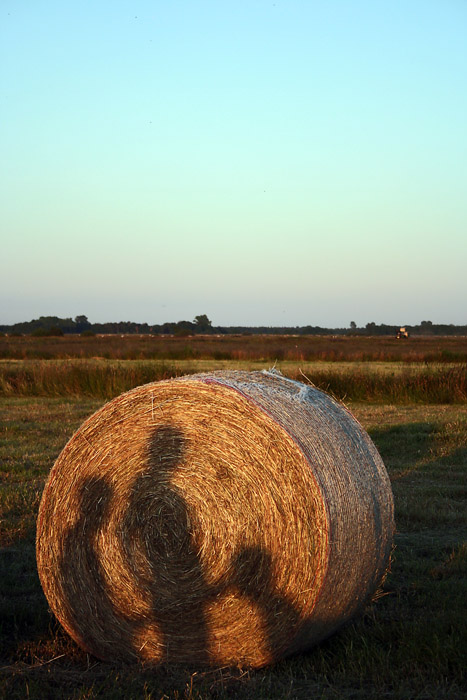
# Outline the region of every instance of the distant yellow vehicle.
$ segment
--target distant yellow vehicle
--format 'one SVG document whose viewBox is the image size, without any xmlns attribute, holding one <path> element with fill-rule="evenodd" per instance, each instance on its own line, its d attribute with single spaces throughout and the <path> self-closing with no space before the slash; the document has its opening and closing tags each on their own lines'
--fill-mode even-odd
<svg viewBox="0 0 467 700">
<path fill-rule="evenodd" d="M 400 327 L 400 328 L 396 335 L 396 339 L 409 338 L 409 334 L 406 328 L 407 327 Z"/>
</svg>

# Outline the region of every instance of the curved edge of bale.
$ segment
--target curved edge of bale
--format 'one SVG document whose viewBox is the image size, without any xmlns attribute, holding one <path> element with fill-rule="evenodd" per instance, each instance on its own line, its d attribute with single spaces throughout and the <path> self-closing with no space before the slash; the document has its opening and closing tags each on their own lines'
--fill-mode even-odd
<svg viewBox="0 0 467 700">
<path fill-rule="evenodd" d="M 263 370 L 259 372 L 229 372 L 223 371 L 201 374 L 190 378 L 209 383 L 218 382 L 239 392 L 266 412 L 299 446 L 309 464 L 321 492 L 328 511 L 329 535 L 329 557 L 325 579 L 315 603 L 312 618 L 288 648 L 287 655 L 314 645 L 330 635 L 365 608 L 386 576 L 390 560 L 395 529 L 393 496 L 389 476 L 379 453 L 368 434 L 348 408 L 321 390 L 284 377 L 280 372 Z"/>
</svg>

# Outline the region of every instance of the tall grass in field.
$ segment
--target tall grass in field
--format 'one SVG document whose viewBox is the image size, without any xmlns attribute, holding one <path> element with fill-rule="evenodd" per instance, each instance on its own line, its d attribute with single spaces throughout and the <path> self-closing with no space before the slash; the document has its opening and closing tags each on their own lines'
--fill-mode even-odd
<svg viewBox="0 0 467 700">
<path fill-rule="evenodd" d="M 196 361 L 183 363 L 140 361 L 75 361 L 66 362 L 44 361 L 26 361 L 0 364 L 0 396 L 83 396 L 108 399 L 137 386 L 150 382 L 201 371 Z M 303 382 L 307 381 L 343 400 L 397 403 L 462 403 L 467 401 L 467 365 L 453 365 L 413 366 L 392 371 L 385 371 L 369 368 L 364 370 L 351 364 L 344 368 L 324 363 L 302 369 L 299 363 L 287 363 L 282 367 L 278 365 L 285 375 Z M 228 366 L 234 370 L 236 363 L 230 362 Z M 210 369 L 205 364 L 202 369 Z"/>
<path fill-rule="evenodd" d="M 57 362 L 39 361 L 30 363 L 20 363 L 8 366 L 0 367 L 0 395 L 37 396 L 83 396 L 109 399 L 136 386 L 154 381 L 167 379 L 184 373 L 169 364 L 151 363 L 124 363 L 83 361 L 85 362 Z"/>
<path fill-rule="evenodd" d="M 332 394 L 340 400 L 365 401 L 393 403 L 436 403 L 440 404 L 461 403 L 467 401 L 467 365 L 447 367 L 439 366 L 408 369 L 399 373 L 352 371 L 341 372 L 333 371 L 332 366 L 312 373 L 307 379 L 316 386 Z M 302 381 L 307 381 L 300 370 L 289 373 L 292 378 Z"/>
</svg>

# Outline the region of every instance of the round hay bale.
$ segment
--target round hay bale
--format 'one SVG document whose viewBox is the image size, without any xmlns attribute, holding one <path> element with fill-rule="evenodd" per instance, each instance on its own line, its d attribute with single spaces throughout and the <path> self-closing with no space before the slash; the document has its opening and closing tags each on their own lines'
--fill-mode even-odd
<svg viewBox="0 0 467 700">
<path fill-rule="evenodd" d="M 328 636 L 369 602 L 387 570 L 394 528 L 392 491 L 382 460 L 366 432 L 345 408 L 321 391 L 283 377 L 280 373 L 222 371 L 148 384 L 117 397 L 89 418 L 68 442 L 51 471 L 40 505 L 37 533 L 37 563 L 42 586 L 51 608 L 63 626 L 82 648 L 105 660 L 139 660 L 217 665 L 246 664 L 259 667 L 308 647 Z"/>
</svg>

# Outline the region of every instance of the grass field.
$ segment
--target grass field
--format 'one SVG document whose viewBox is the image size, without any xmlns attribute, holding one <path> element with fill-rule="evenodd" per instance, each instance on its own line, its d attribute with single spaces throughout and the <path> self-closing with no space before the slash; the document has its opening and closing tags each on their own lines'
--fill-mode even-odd
<svg viewBox="0 0 467 700">
<path fill-rule="evenodd" d="M 246 360 L 236 362 L 225 360 L 131 360 L 73 359 L 69 360 L 0 360 L 0 396 L 83 396 L 109 399 L 132 388 L 149 382 L 206 370 L 230 368 L 249 370 L 269 369 L 272 365 L 285 375 L 305 382 L 309 382 L 343 400 L 402 403 L 464 403 L 467 399 L 467 364 L 453 363 L 359 362 L 309 362 L 283 361 L 277 362 Z"/>
<path fill-rule="evenodd" d="M 311 362 L 319 360 L 329 362 L 353 361 L 414 362 L 467 362 L 467 337 L 449 337 L 427 336 L 413 337 L 407 340 L 396 340 L 392 337 L 340 336 L 272 336 L 257 335 L 205 336 L 179 337 L 140 335 L 84 337 L 70 335 L 62 337 L 0 336 L 0 358 L 33 359 L 47 359 L 94 358 L 127 360 L 131 359 L 150 360 L 195 360 L 268 361 L 273 363 L 277 361 Z"/>
<path fill-rule="evenodd" d="M 395 402 L 365 393 L 365 400 L 346 399 L 348 405 L 371 435 L 380 450 L 391 477 L 395 497 L 397 530 L 392 567 L 381 595 L 363 615 L 322 644 L 304 654 L 259 671 L 228 669 L 116 667 L 89 657 L 73 643 L 50 614 L 37 577 L 34 545 L 36 516 L 44 481 L 55 458 L 79 424 L 111 394 L 119 392 L 122 374 L 109 363 L 95 362 L 102 375 L 115 373 L 115 385 L 91 378 L 89 390 L 83 391 L 82 378 L 91 371 L 89 361 L 82 363 L 74 391 L 68 371 L 75 363 L 45 363 L 40 371 L 66 382 L 61 394 L 57 384 L 39 388 L 38 377 L 28 384 L 24 379 L 28 363 L 5 360 L 0 367 L 3 387 L 0 408 L 0 698 L 149 698 L 153 700 L 203 698 L 273 699 L 346 698 L 466 698 L 467 616 L 467 527 L 466 522 L 467 408 L 466 397 L 439 401 L 427 390 L 417 398 L 394 391 Z M 463 371 L 460 364 L 409 367 L 384 363 L 365 366 L 332 363 L 333 372 L 347 378 L 365 373 L 388 378 L 393 384 L 413 373 Z M 317 366 L 290 363 L 282 368 L 287 373 L 310 370 L 315 381 Z M 188 367 L 173 360 L 160 360 L 160 365 L 182 374 Z M 13 369 L 24 382 L 7 386 L 6 373 Z M 209 369 L 212 364 L 192 360 L 191 370 Z M 321 362 L 322 372 L 330 372 L 330 365 Z M 141 376 L 134 372 L 132 382 Z"/>
</svg>

